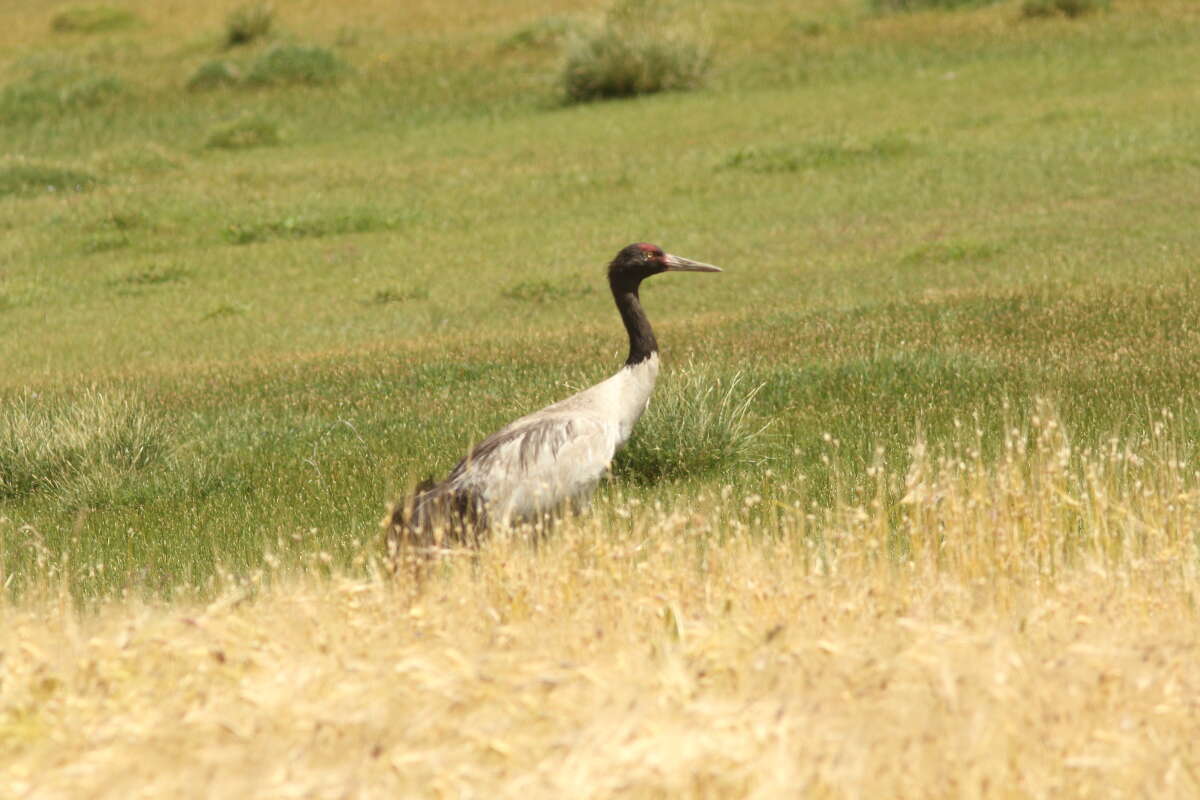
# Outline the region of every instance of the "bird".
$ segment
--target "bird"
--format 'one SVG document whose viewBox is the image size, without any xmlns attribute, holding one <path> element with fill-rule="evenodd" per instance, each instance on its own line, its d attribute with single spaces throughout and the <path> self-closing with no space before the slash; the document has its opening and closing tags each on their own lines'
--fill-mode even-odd
<svg viewBox="0 0 1200 800">
<path fill-rule="evenodd" d="M 449 546 L 477 546 L 491 528 L 513 526 L 549 519 L 568 506 L 577 513 L 586 510 L 594 489 L 606 473 L 616 452 L 625 444 L 648 405 L 659 371 L 658 344 L 639 297 L 639 287 L 646 278 L 669 271 L 722 272 L 716 266 L 670 254 L 654 244 L 634 243 L 622 248 L 607 266 L 608 283 L 628 337 L 629 348 L 625 363 L 610 377 L 567 398 L 519 418 L 477 443 L 440 483 L 425 479 L 408 499 L 393 505 L 384 522 L 388 552 L 395 558 L 408 546 L 428 551 Z"/>
</svg>

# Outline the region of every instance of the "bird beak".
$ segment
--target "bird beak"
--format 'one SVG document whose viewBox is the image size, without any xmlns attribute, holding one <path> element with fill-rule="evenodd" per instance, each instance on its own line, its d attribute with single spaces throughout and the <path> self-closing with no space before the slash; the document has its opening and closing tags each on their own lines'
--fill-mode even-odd
<svg viewBox="0 0 1200 800">
<path fill-rule="evenodd" d="M 665 266 L 665 271 L 684 271 L 707 272 L 721 272 L 721 269 L 712 265 L 688 259 L 671 254 L 664 254 L 662 262 Z"/>
</svg>

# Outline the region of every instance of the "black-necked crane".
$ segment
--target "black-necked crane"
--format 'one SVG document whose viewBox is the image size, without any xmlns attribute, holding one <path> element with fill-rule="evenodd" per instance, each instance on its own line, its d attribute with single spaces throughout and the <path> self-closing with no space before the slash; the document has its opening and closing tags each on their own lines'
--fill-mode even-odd
<svg viewBox="0 0 1200 800">
<path fill-rule="evenodd" d="M 600 383 L 514 421 L 478 443 L 441 483 L 423 482 L 409 500 L 396 505 L 386 523 L 391 552 L 409 544 L 421 547 L 475 543 L 487 528 L 534 521 L 568 506 L 581 511 L 608 468 L 617 450 L 624 445 L 649 402 L 659 369 L 657 341 L 639 298 L 640 283 L 650 276 L 669 271 L 721 272 L 714 266 L 673 255 L 652 244 L 636 243 L 624 247 L 608 265 L 608 282 L 629 339 L 628 359 L 616 373 Z"/>
</svg>

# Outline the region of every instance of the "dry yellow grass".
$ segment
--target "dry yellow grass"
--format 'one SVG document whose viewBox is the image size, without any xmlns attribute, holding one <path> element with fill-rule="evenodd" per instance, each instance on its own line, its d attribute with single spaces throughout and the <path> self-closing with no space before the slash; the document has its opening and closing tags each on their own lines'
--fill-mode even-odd
<svg viewBox="0 0 1200 800">
<path fill-rule="evenodd" d="M 843 504 L 827 514 L 795 507 L 800 482 L 782 479 L 767 496 L 704 498 L 685 510 L 621 508 L 559 531 L 537 549 L 514 537 L 492 541 L 477 557 L 452 557 L 420 586 L 384 577 L 263 574 L 206 604 L 122 602 L 81 614 L 52 592 L 3 609 L 0 649 L 0 783 L 12 797 L 758 796 L 855 797 L 1195 797 L 1200 790 L 1200 632 L 1196 618 L 1200 480 L 1164 445 L 1151 440 L 1139 453 L 1114 444 L 1107 453 L 1074 454 L 1051 419 L 1029 438 L 1013 435 L 998 463 L 921 457 L 907 476 L 901 503 Z"/>
</svg>

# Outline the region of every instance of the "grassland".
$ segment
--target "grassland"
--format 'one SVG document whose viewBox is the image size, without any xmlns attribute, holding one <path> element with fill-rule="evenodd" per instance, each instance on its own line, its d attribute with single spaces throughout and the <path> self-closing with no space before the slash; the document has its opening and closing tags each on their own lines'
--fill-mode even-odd
<svg viewBox="0 0 1200 800">
<path fill-rule="evenodd" d="M 713 69 L 699 90 L 572 105 L 560 80 L 564 37 L 601 19 L 604 2 L 430 3 L 278 3 L 268 34 L 230 46 L 224 8 L 130 0 L 95 31 L 54 25 L 67 5 L 18 0 L 0 25 L 0 421 L 0 777 L 17 796 L 521 794 L 908 796 L 1194 796 L 1199 782 L 1196 639 L 1200 329 L 1197 64 L 1200 9 L 1185 0 L 1116 0 L 1108 11 L 1074 18 L 1027 18 L 1016 1 L 949 11 L 878 14 L 856 0 L 677 5 L 681 20 L 712 38 Z M 419 587 L 383 574 L 375 559 L 383 504 L 423 475 L 442 471 L 496 425 L 609 373 L 625 347 L 600 271 L 619 246 L 638 239 L 725 267 L 722 276 L 662 276 L 643 291 L 666 358 L 658 399 L 595 509 L 538 548 L 507 538 L 446 564 Z M 719 438 L 744 399 L 746 447 Z"/>
</svg>

